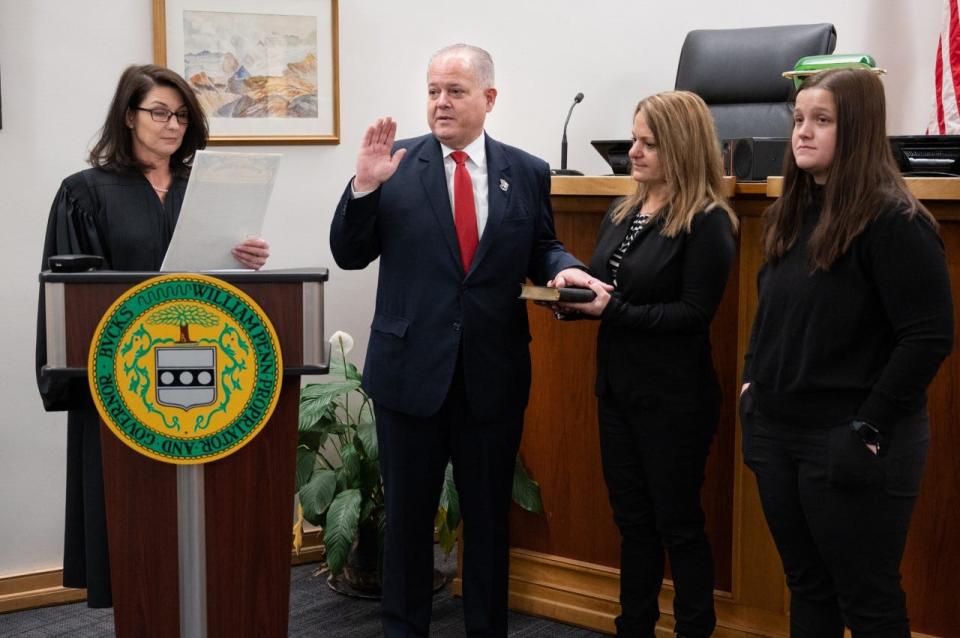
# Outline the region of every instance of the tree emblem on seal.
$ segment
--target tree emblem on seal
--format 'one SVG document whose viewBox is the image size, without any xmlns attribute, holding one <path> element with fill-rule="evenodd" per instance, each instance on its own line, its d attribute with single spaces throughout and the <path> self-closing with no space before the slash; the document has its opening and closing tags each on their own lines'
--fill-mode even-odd
<svg viewBox="0 0 960 638">
<path fill-rule="evenodd" d="M 148 324 L 178 325 L 180 330 L 179 344 L 194 343 L 190 338 L 189 327 L 191 323 L 204 327 L 215 327 L 219 321 L 216 315 L 199 306 L 182 304 L 177 304 L 163 308 L 152 314 L 148 320 Z"/>
</svg>

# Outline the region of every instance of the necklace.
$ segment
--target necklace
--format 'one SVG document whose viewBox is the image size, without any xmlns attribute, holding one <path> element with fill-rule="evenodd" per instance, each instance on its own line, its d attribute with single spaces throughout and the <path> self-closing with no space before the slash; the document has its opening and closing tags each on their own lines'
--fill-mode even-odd
<svg viewBox="0 0 960 638">
<path fill-rule="evenodd" d="M 161 193 L 167 193 L 169 189 L 165 188 L 162 188 L 158 186 L 152 182 L 150 182 L 151 185 L 156 192 Z"/>
</svg>

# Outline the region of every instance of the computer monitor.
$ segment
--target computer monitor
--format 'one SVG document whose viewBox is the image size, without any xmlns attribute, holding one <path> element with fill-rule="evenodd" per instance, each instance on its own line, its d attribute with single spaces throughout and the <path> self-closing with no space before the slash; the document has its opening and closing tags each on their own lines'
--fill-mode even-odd
<svg viewBox="0 0 960 638">
<path fill-rule="evenodd" d="M 630 160 L 628 156 L 629 149 L 632 145 L 632 140 L 595 140 L 590 143 L 610 166 L 614 175 L 629 175 L 630 171 Z"/>
</svg>

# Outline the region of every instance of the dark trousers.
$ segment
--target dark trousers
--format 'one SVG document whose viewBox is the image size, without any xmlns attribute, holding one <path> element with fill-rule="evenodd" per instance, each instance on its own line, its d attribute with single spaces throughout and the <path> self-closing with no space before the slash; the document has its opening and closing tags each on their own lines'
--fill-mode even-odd
<svg viewBox="0 0 960 638">
<path fill-rule="evenodd" d="M 386 504 L 387 524 L 385 547 L 382 608 L 384 632 L 388 638 L 428 635 L 432 606 L 434 522 L 446 465 L 452 460 L 463 520 L 463 602 L 467 636 L 507 636 L 508 529 L 507 518 L 511 500 L 513 471 L 522 431 L 522 413 L 500 422 L 478 422 L 469 411 L 464 390 L 462 369 L 459 363 L 451 389 L 439 413 L 427 418 L 418 418 L 375 405 Z"/>
<path fill-rule="evenodd" d="M 664 550 L 669 557 L 675 588 L 674 608 L 677 634 L 693 637 L 710 636 L 716 623 L 713 601 L 714 576 L 711 549 L 704 530 L 705 517 L 700 504 L 700 493 L 706 460 L 718 419 L 716 406 L 699 412 L 686 413 L 660 410 L 630 410 L 609 397 L 599 399 L 600 438 L 603 470 L 616 523 L 621 533 L 621 614 L 616 620 L 618 636 L 652 638 L 659 615 L 658 598 L 664 574 Z"/>
<path fill-rule="evenodd" d="M 929 428 L 926 410 L 898 423 L 890 435 L 886 457 L 875 457 L 847 425 L 801 427 L 775 422 L 751 408 L 749 391 L 741 402 L 743 459 L 756 476 L 765 516 L 782 560 L 791 596 L 791 637 L 796 638 L 841 638 L 846 624 L 855 638 L 909 638 L 910 632 L 899 570 L 910 519 L 919 488 L 929 442 Z"/>
</svg>

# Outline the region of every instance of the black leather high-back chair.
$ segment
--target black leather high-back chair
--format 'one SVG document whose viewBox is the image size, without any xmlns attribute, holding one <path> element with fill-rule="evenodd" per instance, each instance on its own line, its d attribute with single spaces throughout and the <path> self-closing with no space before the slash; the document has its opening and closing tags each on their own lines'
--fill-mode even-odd
<svg viewBox="0 0 960 638">
<path fill-rule="evenodd" d="M 793 81 L 781 77 L 784 71 L 792 70 L 798 59 L 805 56 L 833 53 L 836 43 L 836 32 L 833 25 L 824 23 L 721 30 L 695 30 L 688 33 L 682 47 L 675 85 L 675 89 L 695 92 L 703 98 L 713 114 L 720 139 L 759 137 L 789 137 L 792 126 Z"/>
</svg>

